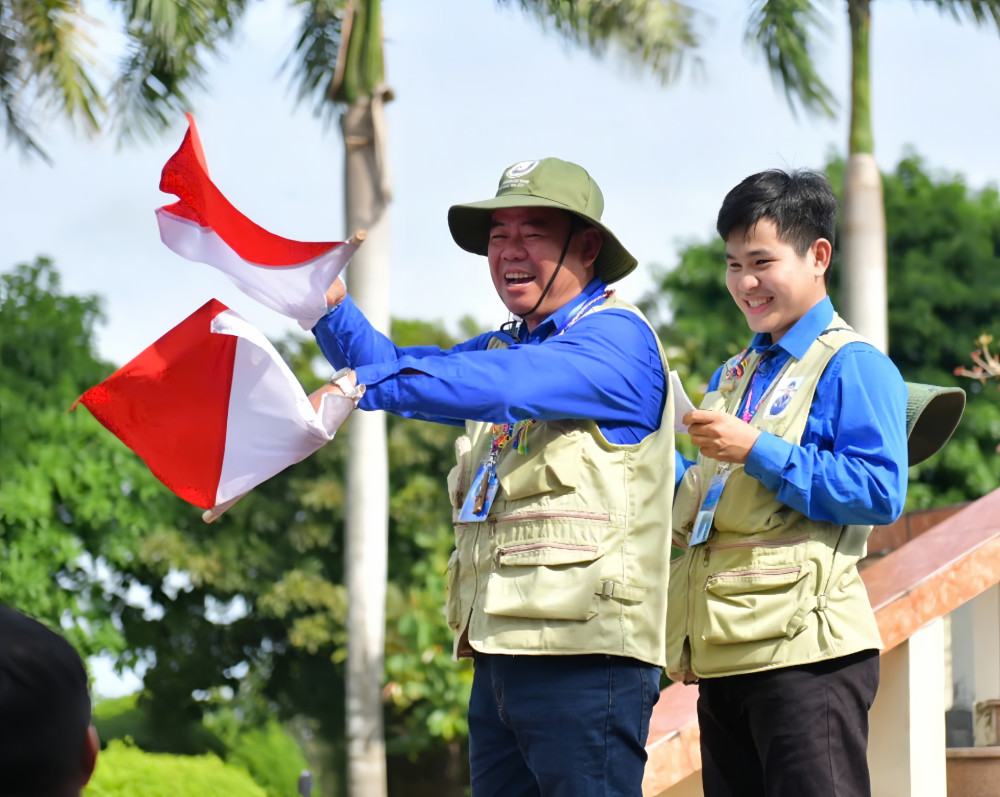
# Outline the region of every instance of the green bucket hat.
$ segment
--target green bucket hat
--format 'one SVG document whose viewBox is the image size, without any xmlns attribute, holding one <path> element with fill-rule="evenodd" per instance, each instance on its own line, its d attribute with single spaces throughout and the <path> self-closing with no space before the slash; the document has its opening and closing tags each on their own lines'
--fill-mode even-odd
<svg viewBox="0 0 1000 797">
<path fill-rule="evenodd" d="M 594 264 L 595 274 L 609 284 L 624 277 L 636 267 L 637 261 L 600 220 L 604 205 L 603 196 L 597 184 L 581 166 L 555 158 L 517 162 L 504 171 L 494 198 L 478 202 L 451 206 L 448 213 L 449 227 L 454 240 L 463 250 L 486 256 L 493 210 L 520 207 L 548 207 L 568 211 L 601 231 L 604 241 Z"/>
<path fill-rule="evenodd" d="M 964 390 L 958 387 L 944 387 L 915 383 L 906 383 L 908 389 L 907 422 L 909 465 L 912 466 L 924 461 L 941 449 L 950 438 L 957 427 L 964 411 L 966 396 Z"/>
</svg>

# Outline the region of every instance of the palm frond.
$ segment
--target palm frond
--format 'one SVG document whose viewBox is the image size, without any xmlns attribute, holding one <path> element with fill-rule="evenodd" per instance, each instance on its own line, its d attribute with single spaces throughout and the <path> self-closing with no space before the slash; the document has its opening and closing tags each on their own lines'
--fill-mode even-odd
<svg viewBox="0 0 1000 797">
<path fill-rule="evenodd" d="M 1000 32 L 1000 0 L 926 0 L 943 11 L 949 11 L 957 22 L 962 22 L 969 17 L 977 25 L 981 26 L 992 25 Z"/>
<path fill-rule="evenodd" d="M 333 101 L 335 91 L 338 60 L 343 37 L 346 12 L 346 0 L 294 0 L 296 5 L 303 6 L 305 11 L 297 40 L 293 51 L 283 65 L 283 69 L 292 70 L 298 103 L 313 99 L 315 115 L 329 122 L 336 115 L 337 107 Z"/>
<path fill-rule="evenodd" d="M 23 152 L 48 158 L 34 135 L 32 119 L 37 119 L 39 109 L 54 108 L 72 121 L 79 123 L 90 133 L 98 129 L 98 115 L 105 107 L 89 71 L 95 60 L 89 52 L 93 45 L 85 31 L 85 26 L 94 22 L 83 13 L 75 0 L 50 0 L 44 3 L 27 0 L 0 3 L 0 100 L 4 130 L 8 140 L 20 147 Z"/>
<path fill-rule="evenodd" d="M 217 55 L 221 44 L 232 36 L 249 0 L 187 0 L 181 3 L 170 0 L 112 0 L 124 17 L 127 45 L 113 90 L 116 120 L 122 140 L 148 136 L 162 130 L 189 106 L 188 90 L 201 87 L 209 56 Z"/>
<path fill-rule="evenodd" d="M 3 16 L 8 10 L 0 6 L 0 108 L 3 118 L 3 126 L 8 142 L 13 144 L 26 154 L 35 154 L 48 161 L 48 157 L 35 139 L 30 119 L 21 100 L 21 88 L 18 70 L 20 63 L 17 53 L 17 43 L 13 40 L 9 27 L 3 24 Z"/>
<path fill-rule="evenodd" d="M 814 57 L 814 42 L 829 31 L 829 23 L 815 0 L 767 0 L 754 3 L 747 29 L 747 39 L 750 44 L 763 50 L 769 68 L 783 90 L 794 113 L 797 101 L 808 111 L 824 114 L 831 117 L 835 115 L 836 103 L 834 96 L 815 68 Z"/>
<path fill-rule="evenodd" d="M 597 56 L 605 56 L 610 46 L 621 50 L 633 64 L 647 68 L 664 83 L 674 80 L 680 73 L 686 57 L 701 44 L 696 28 L 701 14 L 688 4 L 674 0 L 494 0 L 499 7 L 516 3 L 525 11 L 535 16 L 545 29 L 551 29 L 573 44 L 585 46 Z"/>
</svg>

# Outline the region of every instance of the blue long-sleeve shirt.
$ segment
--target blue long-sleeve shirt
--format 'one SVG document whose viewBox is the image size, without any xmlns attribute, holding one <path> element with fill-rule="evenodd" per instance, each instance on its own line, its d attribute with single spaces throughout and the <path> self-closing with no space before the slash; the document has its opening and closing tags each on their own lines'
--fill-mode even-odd
<svg viewBox="0 0 1000 797">
<path fill-rule="evenodd" d="M 658 428 L 666 396 L 666 380 L 653 330 L 635 313 L 618 308 L 587 314 L 574 321 L 575 315 L 590 302 L 599 303 L 607 285 L 595 278 L 582 292 L 528 333 L 522 323 L 517 338 L 503 332 L 489 332 L 445 350 L 434 346 L 398 347 L 373 327 L 348 296 L 312 329 L 321 350 L 335 368 L 352 367 L 366 391 L 359 404 L 361 409 L 388 411 L 402 416 L 458 425 L 467 420 L 500 423 L 522 420 L 593 419 L 610 442 L 622 444 L 636 443 Z M 492 337 L 501 337 L 510 347 L 486 350 Z"/>
<path fill-rule="evenodd" d="M 754 445 L 743 468 L 777 496 L 777 500 L 811 518 L 843 524 L 880 525 L 894 521 L 903 511 L 907 487 L 908 463 L 906 424 L 907 388 L 897 368 L 882 352 L 865 343 L 848 343 L 835 354 L 821 375 L 800 444 L 794 444 L 764 430 Z M 769 334 L 755 334 L 748 349 L 768 352 L 754 383 L 754 404 L 760 398 L 791 356 L 800 359 L 832 320 L 834 312 L 829 298 L 824 298 L 805 314 L 778 342 L 771 345 Z M 717 388 L 722 371 L 721 366 L 710 379 L 709 392 Z M 678 479 L 692 462 L 678 462 Z"/>
</svg>

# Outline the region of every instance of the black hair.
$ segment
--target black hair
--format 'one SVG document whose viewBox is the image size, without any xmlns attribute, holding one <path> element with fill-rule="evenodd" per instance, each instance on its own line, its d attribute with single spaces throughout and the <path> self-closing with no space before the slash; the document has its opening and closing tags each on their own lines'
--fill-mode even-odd
<svg viewBox="0 0 1000 797">
<path fill-rule="evenodd" d="M 754 174 L 744 179 L 726 195 L 717 217 L 717 231 L 724 241 L 735 231 L 742 230 L 750 231 L 763 219 L 769 219 L 775 224 L 778 238 L 792 247 L 799 256 L 803 256 L 817 239 L 824 238 L 834 244 L 837 200 L 825 175 L 807 170 L 784 171 L 779 169 L 771 169 Z"/>
<path fill-rule="evenodd" d="M 91 721 L 91 703 L 86 670 L 78 653 L 68 641 L 31 617 L 9 607 L 0 605 L 0 797 L 47 797 L 65 792 L 70 784 L 78 784 L 84 762 L 87 731 Z"/>
</svg>

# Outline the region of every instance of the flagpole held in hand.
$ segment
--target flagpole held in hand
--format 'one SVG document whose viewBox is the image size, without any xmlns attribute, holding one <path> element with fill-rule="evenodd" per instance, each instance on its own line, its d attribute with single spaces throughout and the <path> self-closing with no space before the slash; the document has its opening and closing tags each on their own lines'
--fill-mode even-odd
<svg viewBox="0 0 1000 797">
<path fill-rule="evenodd" d="M 244 493 L 202 512 L 202 518 L 205 523 L 211 523 L 220 517 L 237 502 L 248 493 Z"/>
</svg>

